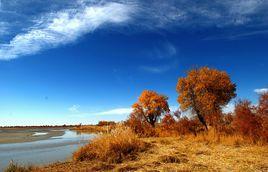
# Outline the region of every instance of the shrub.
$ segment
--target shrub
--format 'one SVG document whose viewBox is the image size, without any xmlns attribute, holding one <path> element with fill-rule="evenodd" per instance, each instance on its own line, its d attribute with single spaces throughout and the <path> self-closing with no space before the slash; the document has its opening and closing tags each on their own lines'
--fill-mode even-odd
<svg viewBox="0 0 268 172">
<path fill-rule="evenodd" d="M 259 104 L 257 110 L 259 117 L 260 115 L 262 126 L 261 137 L 263 141 L 268 142 L 268 93 L 265 93 L 261 95 L 259 99 Z"/>
<path fill-rule="evenodd" d="M 235 115 L 233 123 L 233 125 L 237 132 L 245 137 L 247 137 L 251 138 L 253 142 L 255 142 L 260 138 L 261 130 L 262 130 L 261 125 L 261 121 L 260 117 L 256 115 L 255 110 L 255 109 L 251 104 L 251 102 L 244 100 L 245 101 L 240 101 L 236 104 L 235 111 Z"/>
<path fill-rule="evenodd" d="M 202 130 L 202 126 L 200 122 L 196 119 L 190 119 L 186 117 L 182 118 L 177 122 L 177 124 L 176 128 L 178 132 L 182 135 L 190 134 L 194 134 L 195 135 Z"/>
<path fill-rule="evenodd" d="M 162 120 L 162 124 L 161 122 L 163 128 L 166 130 L 173 130 L 176 123 L 176 122 L 172 115 L 168 114 L 166 114 Z"/>
<path fill-rule="evenodd" d="M 122 162 L 125 159 L 130 159 L 135 158 L 137 153 L 145 150 L 146 148 L 146 144 L 139 139 L 132 131 L 130 128 L 124 127 L 121 126 L 112 131 L 110 134 L 106 135 L 102 135 L 92 140 L 89 144 L 85 146 L 80 148 L 78 151 L 73 154 L 73 158 L 75 161 L 94 160 L 98 160 L 107 162 L 118 163 Z"/>
<path fill-rule="evenodd" d="M 110 126 L 115 125 L 117 124 L 113 121 L 99 121 L 97 125 L 98 126 Z"/>
<path fill-rule="evenodd" d="M 18 163 L 13 163 L 15 162 L 11 161 L 7 168 L 3 171 L 6 172 L 29 172 L 33 170 L 33 168 L 31 166 L 27 167 L 22 166 L 17 164 Z"/>
<path fill-rule="evenodd" d="M 126 126 L 130 127 L 134 133 L 135 133 L 139 136 L 144 137 L 154 136 L 158 136 L 158 135 L 154 127 L 151 126 L 144 118 L 140 113 L 131 113 L 128 119 L 125 124 L 126 124 Z"/>
<path fill-rule="evenodd" d="M 229 113 L 230 114 L 223 114 L 222 117 L 221 121 L 216 127 L 216 131 L 217 129 L 218 134 L 225 135 L 231 135 L 235 134 L 235 131 L 232 125 L 234 117 L 233 115 Z"/>
<path fill-rule="evenodd" d="M 226 135 L 222 133 L 219 133 L 217 130 L 211 129 L 206 132 L 200 133 L 193 137 L 192 135 L 188 135 L 186 138 L 190 141 L 200 142 L 204 142 L 208 144 L 212 144 L 216 143 L 217 144 L 219 143 L 227 145 L 238 146 L 245 143 L 252 143 L 251 141 L 246 138 L 244 138 L 240 135 L 234 134 L 230 135 Z"/>
</svg>

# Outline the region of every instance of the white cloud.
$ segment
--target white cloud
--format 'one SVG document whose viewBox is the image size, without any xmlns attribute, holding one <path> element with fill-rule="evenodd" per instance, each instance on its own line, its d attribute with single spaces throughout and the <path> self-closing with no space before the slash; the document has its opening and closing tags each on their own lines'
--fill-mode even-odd
<svg viewBox="0 0 268 172">
<path fill-rule="evenodd" d="M 268 88 L 262 88 L 260 89 L 255 89 L 254 92 L 256 92 L 258 94 L 268 93 Z"/>
<path fill-rule="evenodd" d="M 17 58 L 17 57 L 36 53 L 44 49 L 50 48 L 75 41 L 76 39 L 85 34 L 91 32 L 105 24 L 109 23 L 114 24 L 119 24 L 128 21 L 130 18 L 130 13 L 135 10 L 132 6 L 125 4 L 112 2 L 102 5 L 88 6 L 84 7 L 80 7 L 77 9 L 68 9 L 57 12 L 56 13 L 48 14 L 44 16 L 38 20 L 36 25 L 28 29 L 27 33 L 20 33 L 15 36 L 9 43 L 5 44 L 0 44 L 0 59 L 5 60 Z"/>
<path fill-rule="evenodd" d="M 97 112 L 93 114 L 100 115 L 128 115 L 132 112 L 132 108 L 118 108 L 109 110 L 105 111 L 99 112 Z"/>
<path fill-rule="evenodd" d="M 62 2 L 58 2 L 56 6 L 62 5 L 61 8 L 55 8 L 59 11 L 50 11 L 53 9 L 49 3 L 45 14 L 37 10 L 33 11 L 34 17 L 41 16 L 34 21 L 31 15 L 24 13 L 20 13 L 25 6 L 14 3 L 10 12 L 11 13 L 3 12 L 5 22 L 15 25 L 19 23 L 17 26 L 11 26 L 12 34 L 16 33 L 11 40 L 0 45 L 0 60 L 5 60 L 17 58 L 21 56 L 33 54 L 37 53 L 45 49 L 56 47 L 65 44 L 73 42 L 87 33 L 89 33 L 107 24 L 113 24 L 120 25 L 127 22 L 130 26 L 128 30 L 148 30 L 178 28 L 182 29 L 185 28 L 204 28 L 214 26 L 221 28 L 226 27 L 234 27 L 238 25 L 243 26 L 250 26 L 251 30 L 246 33 L 238 32 L 244 37 L 254 34 L 264 34 L 263 29 L 267 27 L 267 15 L 268 1 L 262 0 L 216 0 L 212 2 L 190 1 L 181 0 L 173 1 L 163 1 L 157 0 L 152 2 L 137 0 L 121 0 L 107 1 L 109 0 L 97 1 L 78 0 L 72 2 L 73 6 L 69 6 Z M 176 53 L 176 49 L 168 46 L 169 55 Z M 0 35 L 6 33 L 5 28 L 0 24 Z M 155 72 L 163 71 L 166 69 L 150 69 Z M 13 19 L 19 16 L 24 16 L 14 22 Z M 32 5 L 42 5 L 44 4 L 36 2 Z M 16 10 L 18 5 L 20 10 Z M 8 15 L 15 15 L 10 17 L 10 20 Z M 29 27 L 26 23 L 31 23 Z M 27 6 L 31 5 L 30 1 Z M 32 26 L 33 21 L 36 23 Z"/>
<path fill-rule="evenodd" d="M 80 105 L 72 105 L 72 106 L 68 108 L 68 112 L 69 111 L 72 113 L 79 113 L 80 111 L 79 112 Z"/>
</svg>

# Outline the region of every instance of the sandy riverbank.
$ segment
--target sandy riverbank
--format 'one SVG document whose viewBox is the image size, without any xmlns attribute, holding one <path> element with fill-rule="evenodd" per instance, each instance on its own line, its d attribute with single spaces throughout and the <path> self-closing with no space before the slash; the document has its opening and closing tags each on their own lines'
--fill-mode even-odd
<svg viewBox="0 0 268 172">
<path fill-rule="evenodd" d="M 35 141 L 44 140 L 48 139 L 52 137 L 62 136 L 64 133 L 64 128 L 56 128 L 58 129 L 50 128 L 1 128 L 0 131 L 0 144 L 11 143 L 15 143 L 30 142 Z"/>
</svg>

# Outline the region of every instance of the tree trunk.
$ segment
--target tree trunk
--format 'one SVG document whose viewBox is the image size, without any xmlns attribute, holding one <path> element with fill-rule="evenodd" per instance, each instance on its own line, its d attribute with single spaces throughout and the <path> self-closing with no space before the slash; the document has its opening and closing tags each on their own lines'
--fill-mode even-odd
<svg viewBox="0 0 268 172">
<path fill-rule="evenodd" d="M 155 128 L 155 123 L 156 122 L 152 121 L 150 123 L 153 128 Z"/>
<path fill-rule="evenodd" d="M 205 119 L 200 113 L 196 112 L 199 120 L 205 127 L 206 131 L 208 131 L 208 129 Z"/>
</svg>

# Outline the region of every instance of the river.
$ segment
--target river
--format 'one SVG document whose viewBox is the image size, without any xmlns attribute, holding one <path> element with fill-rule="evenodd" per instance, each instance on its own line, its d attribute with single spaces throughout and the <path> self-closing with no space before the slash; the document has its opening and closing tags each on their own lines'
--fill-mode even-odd
<svg viewBox="0 0 268 172">
<path fill-rule="evenodd" d="M 68 130 L 64 130 L 64 134 L 62 136 L 52 137 L 45 140 L 41 140 L 37 141 L 20 143 L 10 143 L 0 144 L 0 171 L 2 172 L 4 170 L 11 160 L 19 164 L 28 165 L 43 165 L 59 161 L 64 161 L 70 159 L 72 155 L 72 153 L 80 147 L 89 142 L 89 140 L 95 136 L 94 134 L 79 134 L 76 132 Z M 34 135 L 43 135 L 46 133 L 37 133 Z"/>
</svg>

